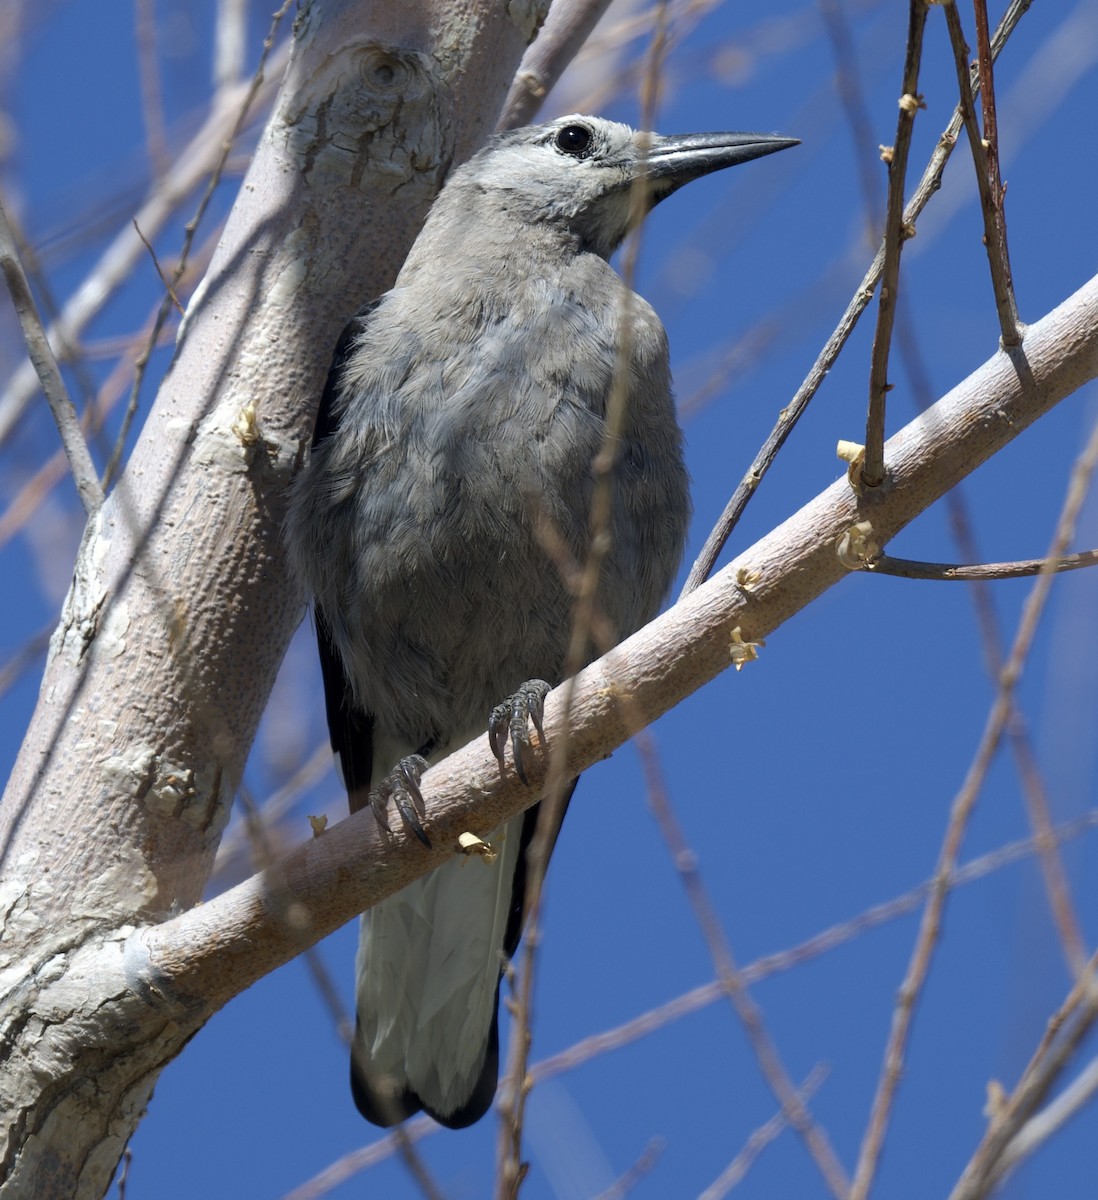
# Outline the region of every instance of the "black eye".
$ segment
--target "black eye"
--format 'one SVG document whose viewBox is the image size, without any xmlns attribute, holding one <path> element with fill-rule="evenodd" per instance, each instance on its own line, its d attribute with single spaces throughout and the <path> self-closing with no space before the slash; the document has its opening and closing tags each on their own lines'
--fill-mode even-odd
<svg viewBox="0 0 1098 1200">
<path fill-rule="evenodd" d="M 590 152 L 593 139 L 590 129 L 585 126 L 574 124 L 563 127 L 558 131 L 555 141 L 558 149 L 567 154 L 579 158 L 586 158 Z"/>
</svg>

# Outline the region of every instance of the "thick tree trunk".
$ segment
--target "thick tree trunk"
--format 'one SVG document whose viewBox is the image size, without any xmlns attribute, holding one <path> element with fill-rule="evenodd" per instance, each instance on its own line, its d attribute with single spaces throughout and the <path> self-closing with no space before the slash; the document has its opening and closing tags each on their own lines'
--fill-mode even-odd
<svg viewBox="0 0 1098 1200">
<path fill-rule="evenodd" d="M 88 526 L 31 725 L 0 809 L 2 960 L 0 1063 L 0 1195 L 42 1197 L 100 1197 L 160 1072 L 212 1010 L 205 996 L 178 1003 L 132 987 L 122 947 L 135 926 L 153 924 L 198 902 L 265 702 L 304 602 L 287 577 L 279 535 L 284 487 L 303 451 L 338 329 L 357 307 L 388 287 L 449 167 L 469 155 L 491 130 L 518 64 L 543 15 L 539 0 L 502 5 L 486 0 L 423 0 L 415 4 L 335 0 L 300 12 L 287 77 L 206 279 L 189 307 L 172 364 L 122 481 Z"/>
</svg>

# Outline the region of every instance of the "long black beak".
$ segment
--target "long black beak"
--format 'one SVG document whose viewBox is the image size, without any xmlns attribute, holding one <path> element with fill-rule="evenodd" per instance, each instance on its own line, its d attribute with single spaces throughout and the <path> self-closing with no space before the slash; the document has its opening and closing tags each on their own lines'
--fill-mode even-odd
<svg viewBox="0 0 1098 1200">
<path fill-rule="evenodd" d="M 687 183 L 709 173 L 752 160 L 800 144 L 798 139 L 779 136 L 749 133 L 715 132 L 666 136 L 648 135 L 639 173 L 653 184 L 653 201 L 660 200 Z"/>
</svg>

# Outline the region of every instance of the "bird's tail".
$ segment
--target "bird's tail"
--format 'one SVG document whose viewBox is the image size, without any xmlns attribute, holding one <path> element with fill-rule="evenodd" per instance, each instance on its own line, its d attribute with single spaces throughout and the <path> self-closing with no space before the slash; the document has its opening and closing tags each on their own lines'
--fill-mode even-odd
<svg viewBox="0 0 1098 1200">
<path fill-rule="evenodd" d="M 476 1122 L 493 1102 L 498 1068 L 498 993 L 506 941 L 516 942 L 520 922 L 524 871 L 516 872 L 532 829 L 530 814 L 518 815 L 488 838 L 497 855 L 490 864 L 481 856 L 457 857 L 379 904 L 363 916 L 356 967 L 357 1022 L 352 1057 L 352 1086 L 357 1107 L 371 1122 L 388 1126 L 423 1108 L 443 1124 L 456 1128 Z"/>
</svg>

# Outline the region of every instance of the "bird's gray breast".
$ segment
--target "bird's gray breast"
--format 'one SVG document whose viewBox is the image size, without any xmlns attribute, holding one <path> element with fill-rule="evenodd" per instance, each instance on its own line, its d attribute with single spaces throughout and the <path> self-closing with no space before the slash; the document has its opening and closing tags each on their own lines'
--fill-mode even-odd
<svg viewBox="0 0 1098 1200">
<path fill-rule="evenodd" d="M 564 575 L 587 554 L 594 460 L 602 445 L 606 407 L 618 358 L 620 309 L 624 297 L 632 320 L 625 344 L 627 416 L 617 454 L 611 539 L 598 600 L 614 628 L 624 636 L 653 614 L 669 584 L 681 551 L 688 505 L 679 431 L 672 409 L 665 335 L 649 305 L 628 293 L 601 259 L 592 278 L 553 283 L 535 277 L 507 303 L 485 303 L 469 286 L 454 289 L 463 312 L 436 294 L 427 303 L 409 288 L 382 303 L 344 377 L 349 391 L 339 437 L 318 449 L 316 466 L 328 474 L 331 505 L 314 534 L 334 542 L 350 568 L 346 579 L 315 588 L 360 702 L 390 732 L 414 745 L 486 718 L 489 708 L 527 678 L 561 679 L 573 608 Z"/>
</svg>

